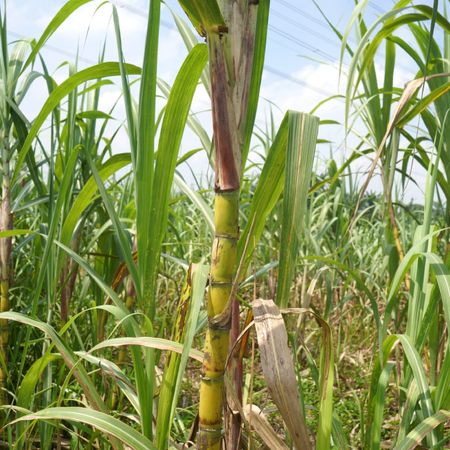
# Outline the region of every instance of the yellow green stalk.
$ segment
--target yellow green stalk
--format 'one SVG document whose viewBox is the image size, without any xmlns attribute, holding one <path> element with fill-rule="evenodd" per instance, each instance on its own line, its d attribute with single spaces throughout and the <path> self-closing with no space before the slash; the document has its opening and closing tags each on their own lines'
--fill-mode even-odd
<svg viewBox="0 0 450 450">
<path fill-rule="evenodd" d="M 0 312 L 4 312 L 9 310 L 10 265 L 11 263 L 11 237 L 0 238 Z M 5 145 L 2 152 L 3 164 L 2 199 L 0 213 L 0 232 L 12 229 L 12 218 L 10 200 L 9 152 Z M 3 319 L 0 322 L 0 405 L 7 405 L 6 382 L 7 347 L 9 338 L 8 321 Z"/>
<path fill-rule="evenodd" d="M 208 293 L 208 307 L 209 327 L 206 334 L 205 345 L 205 356 L 203 364 L 203 375 L 200 390 L 199 428 L 198 449 L 221 449 L 224 388 L 224 378 L 225 362 L 228 354 L 230 325 L 229 302 L 236 269 L 238 231 L 239 195 L 239 190 L 229 192 L 217 192 L 215 198 L 215 233 L 213 245 L 209 292 Z"/>
<path fill-rule="evenodd" d="M 254 59 L 257 23 L 258 2 L 245 0 L 226 0 L 219 3 L 223 18 L 216 17 L 218 9 L 203 9 L 200 15 L 203 22 L 200 29 L 206 31 L 209 53 L 215 158 L 215 229 L 211 260 L 210 283 L 208 295 L 208 328 L 205 340 L 203 371 L 200 392 L 198 449 L 220 449 L 222 444 L 222 426 L 224 411 L 224 374 L 230 341 L 230 330 L 232 322 L 234 331 L 239 330 L 239 304 L 234 304 L 233 289 L 237 266 L 237 244 L 239 236 L 239 199 L 242 165 L 249 143 L 254 115 L 249 115 L 250 99 L 257 100 L 257 90 L 251 90 L 252 83 L 259 89 L 258 77 L 253 79 Z M 233 446 L 238 446 L 240 431 L 239 417 L 227 418 L 227 433 Z M 242 376 L 236 371 L 232 370 L 232 382 L 237 385 Z M 213 22 L 221 26 L 208 26 L 208 18 Z"/>
</svg>

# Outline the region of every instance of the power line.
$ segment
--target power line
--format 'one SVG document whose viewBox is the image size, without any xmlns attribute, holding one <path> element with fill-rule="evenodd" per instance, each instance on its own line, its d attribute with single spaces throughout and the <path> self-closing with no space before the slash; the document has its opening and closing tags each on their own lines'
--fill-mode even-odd
<svg viewBox="0 0 450 450">
<path fill-rule="evenodd" d="M 281 33 L 278 33 L 282 39 L 289 40 L 295 44 L 305 48 L 307 45 L 308 50 L 316 53 L 320 53 L 328 60 L 336 64 L 335 59 L 328 53 L 324 52 L 297 38 L 293 35 L 281 29 Z M 270 15 L 278 17 L 282 20 L 295 26 L 301 29 L 310 35 L 313 35 L 324 41 L 329 41 L 330 38 L 307 27 L 299 22 L 276 11 L 272 10 Z M 412 68 L 396 61 L 396 66 L 408 72 L 410 72 Z M 382 9 L 372 2 L 368 2 L 370 6 L 380 12 L 381 15 L 385 12 Z M 287 7 L 295 11 L 300 9 L 291 5 Z M 290 4 L 283 0 L 277 0 L 281 3 L 288 5 Z M 358 44 L 349 41 L 349 44 L 355 46 Z M 384 55 L 381 51 L 380 58 L 384 58 Z M 343 64 L 343 68 L 348 66 Z M 327 24 L 327 29 L 330 29 Z M 314 16 L 306 15 L 312 17 Z"/>
<path fill-rule="evenodd" d="M 292 42 L 316 54 L 320 54 L 331 62 L 335 62 L 332 56 L 323 51 L 292 35 L 272 25 L 269 25 L 269 29 L 275 33 Z M 147 16 L 147 12 L 143 10 L 130 5 L 122 1 L 116 3 L 118 7 L 125 9 L 134 14 L 139 16 L 143 19 Z M 169 29 L 175 30 L 176 28 L 172 25 L 165 21 L 161 21 L 162 25 Z M 289 5 L 289 4 L 283 0 L 277 0 L 281 3 Z M 313 30 L 309 29 L 306 31 L 319 35 L 316 33 Z M 305 14 L 306 17 L 310 17 L 315 18 L 306 13 Z M 322 39 L 329 39 L 322 35 L 321 36 Z M 299 8 L 292 7 L 294 8 L 292 9 L 299 10 Z M 328 27 L 325 28 L 329 29 Z"/>
<path fill-rule="evenodd" d="M 133 14 L 137 15 L 142 18 L 144 19 L 147 17 L 148 13 L 147 11 L 141 9 L 134 6 L 130 5 L 125 2 L 116 0 L 115 3 L 117 7 L 127 10 Z M 175 29 L 170 23 L 162 19 L 161 18 L 160 23 L 160 24 L 167 28 L 171 29 Z"/>
<path fill-rule="evenodd" d="M 296 20 L 290 17 L 280 13 L 278 11 L 274 10 L 272 11 L 271 12 L 271 16 L 277 17 L 286 22 L 292 25 L 297 27 L 303 31 L 308 33 L 309 35 L 314 36 L 320 39 L 325 41 L 329 41 L 331 39 L 330 38 L 308 27 Z"/>
<path fill-rule="evenodd" d="M 307 89 L 328 97 L 334 95 L 314 86 L 287 73 L 274 68 L 266 64 L 263 69 L 274 75 L 288 80 Z M 307 43 L 296 38 L 288 33 L 286 33 L 276 27 L 269 25 L 273 32 L 280 35 L 286 39 L 285 35 L 290 37 L 291 42 L 297 43 L 297 45 L 301 45 L 305 48 L 318 53 L 322 53 L 329 61 L 334 62 L 332 57 L 319 49 L 315 48 Z M 139 16 L 143 19 L 146 17 L 147 13 L 140 9 L 132 6 L 123 2 L 117 3 L 118 6 L 127 10 L 130 12 Z M 161 22 L 165 27 L 173 30 L 177 30 L 174 26 L 167 22 L 163 23 Z M 288 3 L 281 0 L 277 0 L 283 3 Z"/>
<path fill-rule="evenodd" d="M 270 31 L 271 31 L 292 42 L 318 55 L 320 55 L 330 61 L 334 63 L 335 61 L 332 55 L 317 48 L 308 43 L 277 27 L 273 25 L 269 25 L 268 27 Z"/>
<path fill-rule="evenodd" d="M 278 70 L 269 65 L 265 65 L 264 68 L 267 72 L 271 73 L 281 78 L 283 78 L 308 89 L 326 97 L 330 97 L 335 95 L 331 93 L 316 87 L 296 77 L 294 77 L 284 72 Z"/>
<path fill-rule="evenodd" d="M 334 94 L 321 89 L 290 74 L 266 64 L 264 68 L 266 71 L 278 77 L 283 78 L 312 91 L 324 96 L 329 97 Z M 321 50 L 270 24 L 270 28 L 273 33 L 278 34 L 282 38 L 291 42 L 316 54 L 321 55 L 334 64 L 333 56 Z M 96 64 L 96 62 L 84 57 L 76 55 L 63 49 L 57 47 L 46 43 L 45 47 L 50 50 L 72 58 L 76 58 L 80 61 L 90 64 Z M 123 8 L 145 20 L 147 12 L 122 2 L 116 3 L 119 8 Z M 174 26 L 168 22 L 162 20 L 160 25 L 172 30 L 177 30 Z M 24 36 L 10 30 L 9 34 L 20 38 L 24 38 Z M 283 4 L 288 5 L 290 4 L 283 0 L 277 0 Z M 300 9 L 289 5 L 292 9 L 296 11 Z M 305 16 L 311 16 L 309 14 L 305 13 Z M 317 35 L 324 37 L 318 33 L 314 33 Z"/>
<path fill-rule="evenodd" d="M 63 49 L 59 48 L 47 43 L 44 44 L 45 48 L 52 51 L 60 54 L 77 60 L 78 61 L 83 62 L 87 64 L 92 64 L 90 65 L 96 64 L 96 62 L 92 60 L 79 55 L 73 53 Z M 27 37 L 14 31 L 12 31 L 8 29 L 8 34 L 22 40 L 27 39 Z"/>
<path fill-rule="evenodd" d="M 302 80 L 289 74 L 274 68 L 268 65 L 264 65 L 264 70 L 277 76 L 288 80 L 294 83 L 317 93 L 328 97 L 333 95 Z M 87 58 L 80 56 L 68 51 L 52 45 L 46 43 L 44 46 L 45 48 L 57 53 L 67 56 L 92 65 L 96 64 L 97 62 Z M 13 36 L 20 39 L 24 39 L 27 37 L 9 29 L 8 33 Z M 172 29 L 174 27 L 169 27 Z"/>
<path fill-rule="evenodd" d="M 384 12 L 384 10 L 378 5 L 372 1 L 369 1 L 369 6 L 373 9 L 377 11 L 378 13 L 383 14 Z"/>
<path fill-rule="evenodd" d="M 329 28 L 328 24 L 327 24 L 314 16 L 284 0 L 277 0 L 278 4 L 279 3 L 288 9 L 307 19 L 328 30 Z"/>
</svg>

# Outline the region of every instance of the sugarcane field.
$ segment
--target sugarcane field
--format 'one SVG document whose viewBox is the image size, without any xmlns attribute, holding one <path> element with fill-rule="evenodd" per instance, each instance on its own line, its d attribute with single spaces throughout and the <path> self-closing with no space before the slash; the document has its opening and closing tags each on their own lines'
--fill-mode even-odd
<svg viewBox="0 0 450 450">
<path fill-rule="evenodd" d="M 450 449 L 450 1 L 436 0 L 0 0 L 0 450 L 375 450 Z"/>
</svg>

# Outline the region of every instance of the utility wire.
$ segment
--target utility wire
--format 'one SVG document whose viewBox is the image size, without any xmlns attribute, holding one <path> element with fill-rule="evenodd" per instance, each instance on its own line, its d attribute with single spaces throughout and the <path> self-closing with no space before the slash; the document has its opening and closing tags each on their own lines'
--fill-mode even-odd
<svg viewBox="0 0 450 450">
<path fill-rule="evenodd" d="M 296 77 L 294 77 L 288 74 L 278 70 L 271 66 L 265 64 L 264 68 L 266 71 L 281 78 L 283 78 L 317 93 L 326 97 L 330 97 L 335 95 L 331 93 L 321 89 L 306 82 Z"/>
<path fill-rule="evenodd" d="M 291 11 L 292 11 L 318 25 L 328 30 L 329 30 L 329 25 L 314 16 L 284 0 L 277 0 L 277 4 L 278 3 L 282 5 Z"/>
<path fill-rule="evenodd" d="M 378 5 L 374 2 L 373 1 L 369 1 L 369 6 L 380 14 L 384 14 L 385 11 Z"/>
<path fill-rule="evenodd" d="M 332 96 L 333 94 L 325 91 L 302 80 L 287 73 L 274 68 L 266 64 L 264 66 L 264 70 L 278 77 L 290 80 L 290 81 L 307 89 L 328 97 Z M 303 47 L 313 51 L 321 52 L 329 61 L 334 62 L 330 56 L 330 55 L 317 49 L 305 42 L 298 39 L 291 35 L 280 30 L 273 26 L 275 34 L 280 34 L 283 38 L 283 34 L 288 34 L 290 37 L 292 42 L 296 43 L 301 42 Z M 127 10 L 130 12 L 139 16 L 143 19 L 146 17 L 147 13 L 140 9 L 132 6 L 124 2 L 116 2 L 117 6 Z M 176 30 L 176 27 L 167 22 L 161 21 L 162 25 L 171 30 Z"/>
<path fill-rule="evenodd" d="M 320 55 L 332 63 L 336 62 L 333 56 L 329 53 L 325 52 L 318 48 L 313 46 L 305 41 L 299 39 L 293 35 L 273 25 L 269 24 L 268 28 L 271 31 L 287 40 L 288 40 L 309 51 L 317 55 Z"/>
<path fill-rule="evenodd" d="M 329 42 L 330 40 L 329 36 L 325 36 L 324 34 L 319 33 L 311 28 L 308 27 L 296 20 L 291 17 L 278 12 L 277 10 L 272 10 L 270 14 L 271 14 L 272 17 L 277 17 L 285 22 L 289 23 L 290 24 L 307 33 L 308 33 L 308 35 L 317 37 L 319 39 Z"/>
<path fill-rule="evenodd" d="M 284 72 L 278 70 L 269 65 L 265 65 L 264 68 L 266 71 L 281 78 L 287 79 L 294 83 L 317 93 L 328 97 L 334 94 L 327 92 L 300 79 L 292 76 Z M 80 56 L 68 51 L 52 45 L 47 43 L 43 46 L 49 50 L 60 54 L 64 56 L 69 57 L 88 64 L 93 65 L 97 64 L 97 62 L 91 59 Z M 9 29 L 8 31 L 9 34 L 19 39 L 24 39 L 27 37 Z M 174 28 L 170 26 L 171 30 Z"/>
<path fill-rule="evenodd" d="M 271 10 L 271 16 L 277 17 L 281 20 L 294 26 L 311 35 L 315 36 L 319 39 L 326 41 L 330 41 L 330 37 L 311 29 L 298 21 L 275 10 Z M 298 38 L 294 37 L 291 33 L 288 38 L 285 34 L 290 34 L 283 30 L 283 35 L 282 33 L 281 38 L 287 40 L 291 40 L 295 45 L 305 46 L 297 42 L 293 41 L 290 37 L 298 41 Z M 396 62 L 397 66 L 403 69 L 407 72 L 411 72 L 411 68 L 403 64 Z M 371 1 L 369 5 L 378 10 L 383 15 L 384 11 Z M 348 43 L 354 47 L 358 45 L 354 42 L 348 41 Z M 332 57 L 330 60 L 329 53 L 327 59 L 332 62 L 337 63 Z M 380 58 L 384 58 L 383 52 L 380 53 Z M 348 67 L 347 65 L 343 65 L 343 67 Z M 311 52 L 316 50 L 310 49 Z M 292 7 L 297 10 L 298 8 Z M 330 29 L 327 24 L 328 30 Z M 304 41 L 301 42 L 305 43 Z"/>
<path fill-rule="evenodd" d="M 337 64 L 333 56 L 279 28 L 269 24 L 269 29 L 275 34 L 280 36 L 281 38 L 323 57 L 333 64 Z M 302 87 L 328 97 L 332 96 L 333 94 L 315 86 L 297 77 L 266 64 L 264 67 L 265 70 L 275 76 L 286 79 Z M 96 64 L 96 62 L 83 56 L 79 56 L 60 48 L 46 43 L 45 47 L 50 50 L 68 57 L 77 58 L 77 60 L 88 64 Z M 327 41 L 329 39 L 324 35 L 305 27 L 297 21 L 272 10 L 272 14 L 296 26 L 301 26 L 310 34 Z M 324 24 L 313 16 L 283 0 L 277 0 L 281 4 L 311 21 L 322 25 Z M 148 12 L 130 5 L 122 1 L 117 1 L 116 5 L 120 8 L 124 9 L 144 19 L 146 18 Z M 172 30 L 178 30 L 169 22 L 161 19 L 161 25 L 166 28 Z M 13 36 L 20 38 L 24 38 L 24 36 L 11 30 L 8 32 Z M 327 24 L 325 28 L 329 29 Z M 279 42 L 278 45 L 284 45 Z"/>
<path fill-rule="evenodd" d="M 71 58 L 84 63 L 94 65 L 92 64 L 97 64 L 97 62 L 79 55 L 75 54 L 71 52 L 52 45 L 47 43 L 45 43 L 44 47 L 49 50 Z M 8 30 L 8 34 L 9 34 L 14 37 L 22 40 L 27 39 L 27 37 L 23 35 L 9 29 Z"/>
</svg>

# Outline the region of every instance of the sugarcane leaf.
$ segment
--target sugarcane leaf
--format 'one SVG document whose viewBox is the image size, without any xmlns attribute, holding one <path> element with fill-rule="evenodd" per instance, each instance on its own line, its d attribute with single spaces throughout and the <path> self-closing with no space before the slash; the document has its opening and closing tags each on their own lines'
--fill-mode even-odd
<svg viewBox="0 0 450 450">
<path fill-rule="evenodd" d="M 450 409 L 450 389 L 447 387 L 450 386 L 450 350 L 448 347 L 441 367 L 441 368 L 435 394 L 435 401 L 436 409 Z"/>
<path fill-rule="evenodd" d="M 10 230 L 4 230 L 0 231 L 0 238 L 12 237 L 16 236 L 32 234 L 36 233 L 32 230 L 26 229 L 12 229 Z"/>
<path fill-rule="evenodd" d="M 424 438 L 437 427 L 441 424 L 445 422 L 450 420 L 450 411 L 440 410 L 431 416 L 426 418 L 409 433 L 404 439 L 394 447 L 394 450 L 411 450 L 419 446 Z"/>
<path fill-rule="evenodd" d="M 392 363 L 387 363 L 383 369 L 377 384 L 377 391 L 372 400 L 373 404 L 368 406 L 374 410 L 371 413 L 371 419 L 368 425 L 367 436 L 369 440 L 368 443 L 368 448 L 375 450 L 376 449 L 380 449 L 381 439 L 382 423 L 385 401 L 386 392 L 390 374 L 395 365 Z"/>
<path fill-rule="evenodd" d="M 171 422 L 171 414 L 166 412 L 171 411 L 175 394 L 175 385 L 177 376 L 179 372 L 180 360 L 180 353 L 171 352 L 166 359 L 165 367 L 163 372 L 158 404 L 158 410 L 156 426 L 156 441 L 159 448 L 166 448 L 170 434 Z M 171 340 L 181 344 L 185 331 L 185 327 L 188 315 L 192 293 L 192 266 L 189 266 L 178 302 L 173 324 Z"/>
<path fill-rule="evenodd" d="M 374 398 L 378 389 L 378 384 L 389 357 L 396 345 L 401 344 L 403 348 L 408 363 L 411 368 L 419 394 L 420 409 L 424 418 L 431 417 L 434 413 L 434 409 L 429 387 L 422 361 L 409 336 L 400 334 L 388 336 L 383 343 L 380 354 L 380 358 L 376 359 L 374 368 L 372 372 L 372 377 L 369 395 L 369 405 L 373 405 L 375 402 Z M 438 439 L 433 431 L 428 437 L 430 445 L 435 445 Z M 373 409 L 371 409 L 372 413 L 368 418 L 370 424 L 373 417 Z M 414 406 L 411 402 L 413 408 Z"/>
<path fill-rule="evenodd" d="M 106 374 L 110 376 L 112 380 L 116 383 L 134 408 L 137 414 L 140 414 L 140 406 L 138 397 L 137 397 L 135 389 L 131 381 L 120 368 L 117 364 L 104 358 L 99 358 L 87 352 L 75 352 L 76 355 L 92 364 L 96 365 L 102 370 L 102 374 Z"/>
<path fill-rule="evenodd" d="M 260 96 L 260 90 L 265 58 L 266 44 L 268 25 L 270 0 L 260 0 L 258 3 L 255 34 L 256 37 L 253 56 L 251 77 L 248 98 L 248 105 L 245 119 L 244 134 L 244 141 L 242 153 L 242 165 L 244 167 L 247 160 L 258 104 Z"/>
<path fill-rule="evenodd" d="M 385 133 L 382 139 L 369 169 L 368 174 L 361 188 L 355 208 L 355 211 L 357 211 L 371 179 L 372 179 L 374 173 L 379 160 L 385 148 L 388 139 L 397 125 L 402 113 L 409 103 L 411 99 L 422 85 L 426 82 L 434 78 L 448 76 L 448 74 L 433 74 L 409 81 L 406 85 L 390 119 Z"/>
<path fill-rule="evenodd" d="M 137 131 L 135 113 L 133 106 L 133 102 L 131 94 L 131 87 L 128 76 L 129 74 L 125 62 L 122 43 L 121 32 L 118 13 L 115 5 L 113 5 L 113 19 L 117 50 L 118 54 L 118 62 L 119 66 L 123 100 L 124 101 L 126 121 L 128 129 L 128 137 L 130 144 L 130 152 L 134 167 L 136 168 L 137 164 L 136 160 L 137 158 Z M 152 128 L 154 124 L 148 124 L 148 127 Z M 139 192 L 137 191 L 136 195 L 139 196 Z M 149 104 L 144 106 L 149 107 Z"/>
<path fill-rule="evenodd" d="M 179 353 L 183 353 L 183 345 L 180 343 L 161 338 L 141 336 L 143 337 L 126 337 L 109 339 L 101 342 L 92 348 L 89 352 L 94 352 L 104 348 L 110 347 L 133 346 L 139 346 L 153 349 L 173 351 Z M 189 352 L 189 357 L 201 362 L 203 361 L 203 353 L 198 350 L 192 349 Z"/>
<path fill-rule="evenodd" d="M 181 176 L 175 173 L 174 178 L 175 183 L 182 191 L 192 202 L 202 214 L 212 234 L 214 231 L 214 224 L 213 213 L 211 208 L 205 201 L 200 194 L 189 186 L 181 177 Z"/>
<path fill-rule="evenodd" d="M 168 443 L 184 375 L 196 330 L 201 306 L 203 302 L 209 271 L 209 267 L 205 265 L 192 265 L 188 271 L 186 281 L 177 311 L 177 317 L 175 322 L 172 340 L 178 342 L 182 343 L 183 347 L 181 354 L 173 352 L 169 355 L 165 370 L 163 374 L 162 384 L 158 406 L 158 415 L 156 432 L 158 448 L 165 448 Z"/>
<path fill-rule="evenodd" d="M 112 119 L 112 116 L 102 111 L 96 110 L 90 110 L 88 111 L 83 111 L 76 114 L 77 118 L 84 119 Z"/>
<path fill-rule="evenodd" d="M 169 206 L 169 201 L 180 145 L 193 96 L 198 84 L 199 78 L 207 61 L 208 54 L 206 45 L 198 44 L 189 53 L 178 73 L 169 95 L 161 128 L 155 165 L 155 169 L 153 182 L 150 214 L 146 210 L 145 226 L 149 227 L 147 231 L 149 238 L 145 252 L 138 257 L 147 259 L 143 266 L 149 271 L 147 275 L 153 287 L 156 280 L 156 272 L 161 252 L 161 246 L 166 231 Z M 154 313 L 156 307 L 153 301 L 149 307 L 151 318 Z"/>
<path fill-rule="evenodd" d="M 46 368 L 48 364 L 61 358 L 62 356 L 47 352 L 35 361 L 33 363 L 26 373 L 19 387 L 17 397 L 17 405 L 23 407 L 30 408 L 33 403 L 33 398 L 36 386 L 40 380 L 41 375 Z"/>
<path fill-rule="evenodd" d="M 244 406 L 243 410 L 246 420 L 261 438 L 264 443 L 271 449 L 276 450 L 288 450 L 289 448 L 283 442 L 275 431 L 270 424 L 268 420 L 259 407 L 253 404 L 248 404 Z"/>
<path fill-rule="evenodd" d="M 51 92 L 38 115 L 34 121 L 25 141 L 18 154 L 14 172 L 12 178 L 12 182 L 16 182 L 26 156 L 32 144 L 45 120 L 58 105 L 61 100 L 81 84 L 88 81 L 105 77 L 116 76 L 120 74 L 120 68 L 118 63 L 112 62 L 104 62 L 80 71 L 72 75 L 58 86 Z M 128 74 L 138 75 L 142 71 L 136 66 L 128 64 L 126 66 Z"/>
<path fill-rule="evenodd" d="M 72 237 L 77 223 L 84 211 L 92 202 L 97 195 L 98 190 L 98 186 L 93 175 L 86 182 L 74 201 L 70 210 L 67 214 L 64 221 L 60 237 L 60 242 L 68 246 Z M 129 153 L 122 153 L 111 156 L 98 170 L 98 175 L 103 182 L 119 170 L 131 163 L 131 158 Z"/>
<path fill-rule="evenodd" d="M 112 201 L 105 187 L 91 156 L 90 151 L 86 149 L 85 155 L 101 196 L 106 209 L 114 227 L 122 254 L 124 258 L 129 272 L 133 280 L 135 287 L 138 299 L 142 299 L 142 293 L 136 266 L 132 253 L 131 243 L 123 225 L 115 209 Z"/>
<path fill-rule="evenodd" d="M 78 407 L 56 407 L 54 408 L 49 408 L 33 413 L 27 415 L 16 420 L 10 423 L 15 423 L 19 421 L 42 420 L 63 420 L 83 423 L 91 426 L 103 432 L 116 438 L 134 450 L 156 450 L 150 440 L 130 426 L 124 423 L 112 416 L 101 412 L 86 408 Z"/>
<path fill-rule="evenodd" d="M 174 19 L 176 26 L 181 36 L 188 51 L 189 51 L 198 43 L 198 39 L 194 32 L 191 29 L 186 21 L 184 20 L 172 10 L 171 11 L 172 15 Z M 209 72 L 208 68 L 205 68 L 201 76 L 202 83 L 205 88 L 208 95 L 211 96 L 211 85 Z"/>
<path fill-rule="evenodd" d="M 92 407 L 97 408 L 95 409 L 106 411 L 106 407 L 102 399 L 83 366 L 79 364 L 77 359 L 70 348 L 67 346 L 55 330 L 48 324 L 13 311 L 0 312 L 0 318 L 13 321 L 27 325 L 40 330 L 47 335 L 58 350 L 69 369 L 73 370 L 73 374 L 83 389 L 88 400 Z"/>
<path fill-rule="evenodd" d="M 289 296 L 298 250 L 298 244 L 304 221 L 304 214 L 311 177 L 319 125 L 319 119 L 312 115 L 289 111 L 289 127 L 286 162 L 286 171 L 283 201 L 283 218 L 281 236 L 279 273 L 277 289 L 276 303 L 282 307 L 288 307 Z"/>
<path fill-rule="evenodd" d="M 307 314 L 312 315 L 322 330 L 322 340 L 320 360 L 320 369 L 319 378 L 317 383 L 319 392 L 319 422 L 316 437 L 316 449 L 325 450 L 329 449 L 331 444 L 330 439 L 334 421 L 333 412 L 333 394 L 334 372 L 334 352 L 330 325 L 319 315 L 307 308 L 287 308 L 281 310 L 281 314 L 296 314 L 300 315 Z"/>
<path fill-rule="evenodd" d="M 47 262 L 51 256 L 51 252 L 53 241 L 56 237 L 57 229 L 66 197 L 74 176 L 76 163 L 78 158 L 79 151 L 81 150 L 81 145 L 78 145 L 71 150 L 65 168 L 64 174 L 61 181 L 60 187 L 52 215 L 47 237 L 41 259 L 36 282 L 31 300 L 31 312 L 34 317 L 36 315 L 38 308 L 38 303 L 43 285 L 44 284 L 46 272 L 48 267 Z M 25 350 L 22 359 L 22 364 L 24 363 L 24 359 L 29 345 L 27 337 L 25 344 Z M 29 330 L 26 331 L 29 335 Z"/>
<path fill-rule="evenodd" d="M 199 34 L 203 36 L 211 32 L 218 32 L 220 27 L 224 27 L 225 25 L 217 0 L 210 0 L 206 1 L 198 0 L 178 0 L 181 6 L 189 18 L 191 22 Z"/>
<path fill-rule="evenodd" d="M 409 123 L 413 119 L 432 103 L 447 93 L 450 89 L 450 81 L 444 84 L 433 90 L 427 95 L 424 97 L 415 105 L 398 119 L 398 126 L 402 127 Z M 437 76 L 447 77 L 450 76 L 449 72 L 444 74 L 434 74 Z"/>
<path fill-rule="evenodd" d="M 55 32 L 65 21 L 69 16 L 79 8 L 84 5 L 92 1 L 93 0 L 68 0 L 56 14 L 49 23 L 39 39 L 33 47 L 32 51 L 23 66 L 22 73 L 29 65 L 33 63 L 37 55 L 42 48 L 48 40 Z"/>
<path fill-rule="evenodd" d="M 259 241 L 264 229 L 266 220 L 279 198 L 283 189 L 285 176 L 286 153 L 288 137 L 288 114 L 286 114 L 278 130 L 263 167 L 254 193 L 246 223 L 240 236 L 238 243 L 238 258 L 241 262 L 243 268 L 242 273 L 244 277 L 249 264 L 254 250 Z"/>
</svg>

